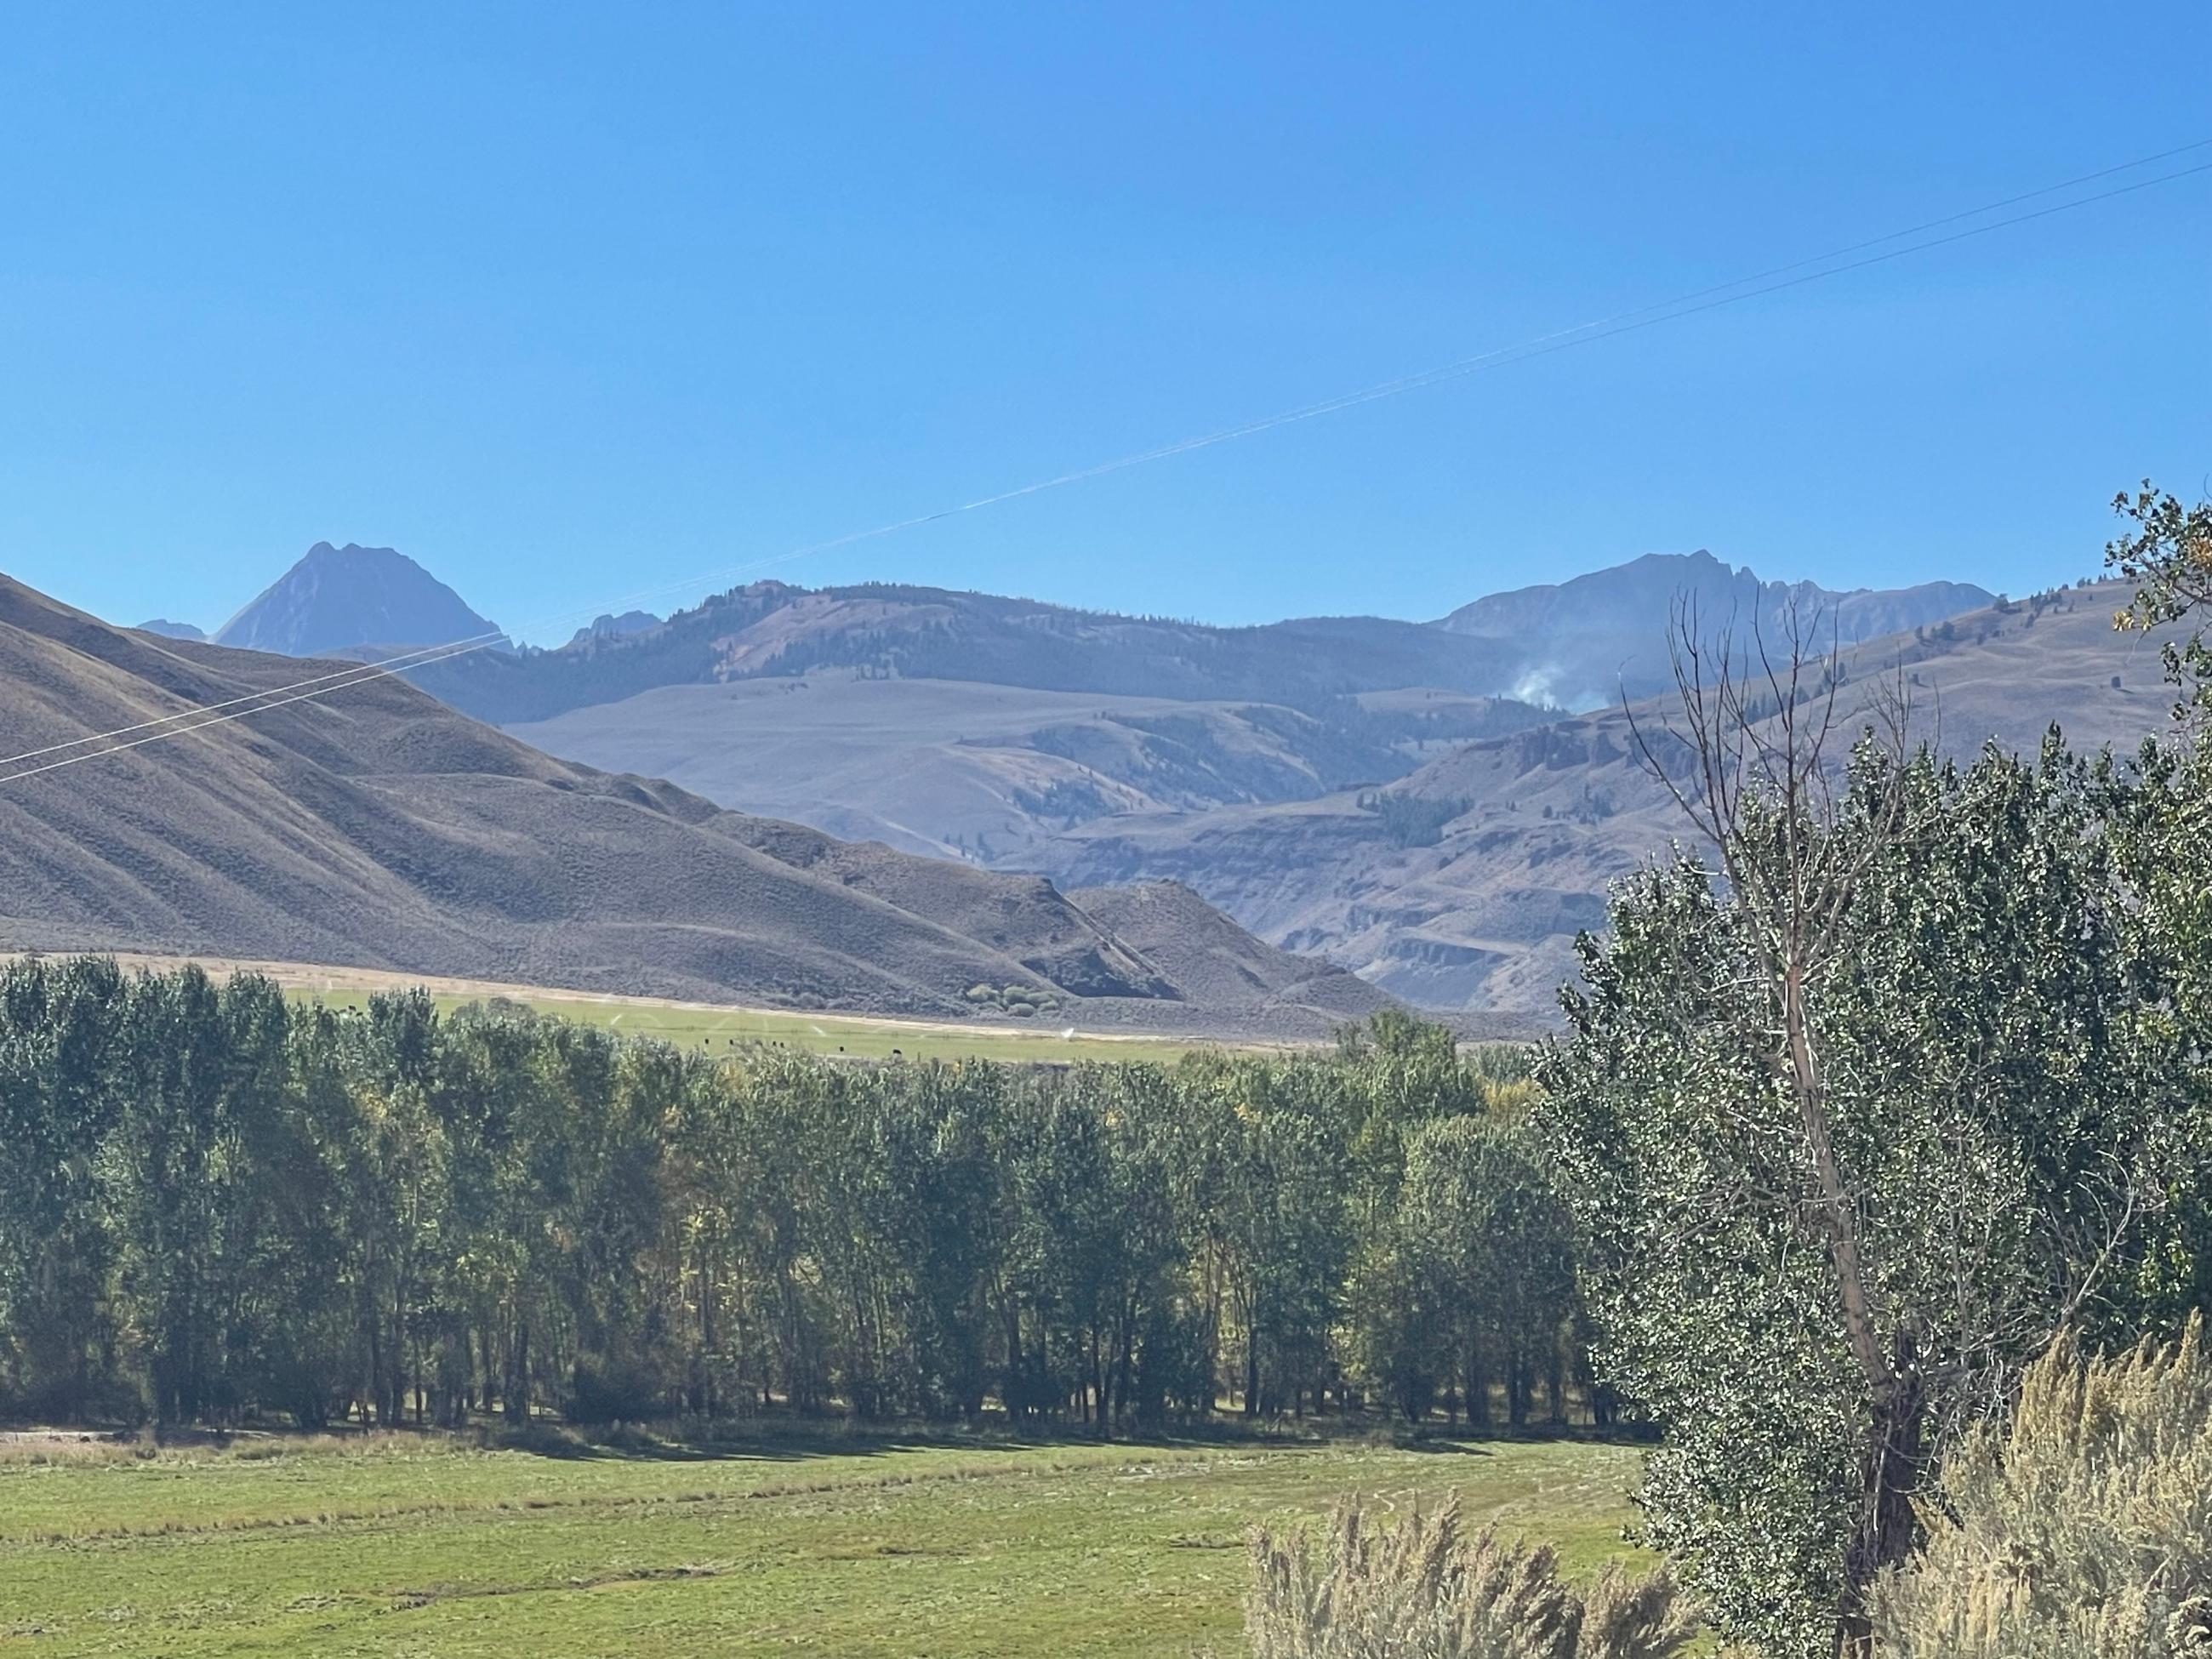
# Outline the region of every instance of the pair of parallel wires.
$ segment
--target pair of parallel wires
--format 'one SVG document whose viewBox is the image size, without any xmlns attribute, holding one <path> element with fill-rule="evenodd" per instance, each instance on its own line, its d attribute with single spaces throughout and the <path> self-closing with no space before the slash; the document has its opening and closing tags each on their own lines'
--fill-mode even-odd
<svg viewBox="0 0 2212 1659">
<path fill-rule="evenodd" d="M 603 609 L 625 611 L 672 594 L 710 591 L 805 558 L 1461 379 L 1781 292 L 2212 172 L 2212 160 L 2203 160 L 2014 214 L 2006 210 L 2212 149 L 2208 137 L 1693 291 L 1619 312 L 1307 404 L 952 505 L 793 549 L 778 556 L 668 582 L 625 596 Z M 0 758 L 0 787 L 301 702 L 319 701 L 355 686 L 448 662 L 503 644 L 507 635 L 497 630 L 377 659 Z M 534 620 L 527 629 L 555 627 L 589 613 L 580 611 Z"/>
</svg>

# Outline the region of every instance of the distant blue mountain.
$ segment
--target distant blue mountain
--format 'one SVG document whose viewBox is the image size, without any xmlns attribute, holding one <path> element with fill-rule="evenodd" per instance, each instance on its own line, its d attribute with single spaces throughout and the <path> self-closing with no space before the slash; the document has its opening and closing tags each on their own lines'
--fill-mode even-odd
<svg viewBox="0 0 2212 1659">
<path fill-rule="evenodd" d="M 499 634 L 496 625 L 476 612 L 452 590 L 410 559 L 392 549 L 318 543 L 280 579 L 236 615 L 212 636 L 217 644 L 296 656 L 323 654 L 364 645 L 398 647 L 434 645 Z"/>
<path fill-rule="evenodd" d="M 1732 567 L 1703 550 L 1686 555 L 1654 554 L 1568 580 L 1492 594 L 1456 610 L 1437 624 L 1448 631 L 1513 647 L 1526 664 L 1513 695 L 1578 709 L 1610 703 L 1621 695 L 1644 696 L 1672 684 L 1667 640 L 1674 605 L 1682 599 L 1694 602 L 1702 633 L 1729 626 L 1746 646 L 1755 625 L 1772 646 L 1792 609 L 1824 647 L 1831 641 L 1847 646 L 1934 624 L 1992 604 L 1996 596 L 1972 584 L 1938 580 L 1900 589 L 1829 590 L 1812 582 L 1764 581 L 1748 568 Z"/>
<path fill-rule="evenodd" d="M 647 631 L 661 625 L 662 618 L 643 611 L 632 610 L 620 615 L 601 614 L 587 627 L 578 629 L 568 643 L 573 645 L 595 639 L 619 638 Z"/>
</svg>

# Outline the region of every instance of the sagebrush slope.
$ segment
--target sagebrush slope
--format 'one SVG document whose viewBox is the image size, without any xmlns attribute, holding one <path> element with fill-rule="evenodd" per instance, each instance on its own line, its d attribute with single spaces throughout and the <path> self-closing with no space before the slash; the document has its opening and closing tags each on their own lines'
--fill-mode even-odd
<svg viewBox="0 0 2212 1659">
<path fill-rule="evenodd" d="M 1027 987 L 1041 1001 L 1087 996 L 1097 1014 L 1178 1001 L 1180 988 L 1115 942 L 1047 881 L 945 866 L 725 811 L 672 786 L 558 762 L 389 678 L 64 769 L 0 783 L 0 944 L 17 948 L 106 948 L 335 963 L 599 989 L 882 1011 L 963 1012 L 971 986 Z M 15 753 L 202 708 L 300 678 L 300 661 L 118 630 L 0 577 L 0 717 Z"/>
</svg>

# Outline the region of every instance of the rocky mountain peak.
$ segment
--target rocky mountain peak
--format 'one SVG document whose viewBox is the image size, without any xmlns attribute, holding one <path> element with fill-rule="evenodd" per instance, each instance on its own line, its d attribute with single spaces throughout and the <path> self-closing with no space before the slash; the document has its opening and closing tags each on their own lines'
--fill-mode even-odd
<svg viewBox="0 0 2212 1659">
<path fill-rule="evenodd" d="M 361 646 L 430 646 L 498 634 L 498 629 L 415 561 L 392 548 L 317 541 L 295 565 L 214 635 L 216 643 L 296 656 L 313 655 Z"/>
</svg>

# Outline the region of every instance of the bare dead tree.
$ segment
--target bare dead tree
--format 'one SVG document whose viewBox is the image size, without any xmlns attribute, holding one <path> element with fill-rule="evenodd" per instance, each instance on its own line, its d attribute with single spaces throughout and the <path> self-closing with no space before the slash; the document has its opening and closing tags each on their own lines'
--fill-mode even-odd
<svg viewBox="0 0 2212 1659">
<path fill-rule="evenodd" d="M 1840 1162 L 1812 1000 L 1824 978 L 1840 969 L 1848 915 L 1869 869 L 1883 853 L 1914 834 L 1901 765 L 1871 771 L 1875 797 L 1858 803 L 1861 834 L 1837 835 L 1846 756 L 1836 751 L 1857 714 L 1856 739 L 1877 743 L 1902 762 L 1911 708 L 1902 673 L 1852 712 L 1844 708 L 1844 665 L 1834 620 L 1789 605 L 1780 618 L 1780 639 L 1770 642 L 1765 620 L 1754 614 L 1743 642 L 1732 614 L 1708 638 L 1695 598 L 1678 598 L 1671 611 L 1669 647 L 1680 725 L 1663 715 L 1656 730 L 1624 699 L 1624 710 L 1638 757 L 1713 849 L 1743 919 L 1769 1015 L 1759 1058 L 1792 1099 L 1809 1182 L 1800 1207 L 1826 1249 L 1846 1341 L 1873 1402 L 1862 1453 L 1862 1500 L 1844 1569 L 1846 1648 L 1869 1639 L 1863 1597 L 1881 1567 L 1904 1559 L 1915 1531 L 1911 1504 L 1926 1459 L 1925 1403 L 1917 1345 L 1908 1328 L 1885 1340 L 1862 1233 L 1862 1198 Z"/>
<path fill-rule="evenodd" d="M 1784 1109 L 1777 1116 L 1751 1100 L 1729 1109 L 1742 1123 L 1772 1123 L 1778 1160 L 1754 1204 L 1784 1206 L 1818 1243 L 1833 1291 L 1838 1333 L 1863 1382 L 1866 1405 L 1839 1613 L 1840 1652 L 1868 1652 L 1867 1595 L 1881 1571 L 1904 1559 L 1918 1532 L 1913 1501 L 1939 1449 L 1966 1419 L 1996 1405 L 2020 1365 L 2075 1319 L 2155 1194 L 2154 1158 L 2136 1148 L 2114 1155 L 2095 1192 L 2081 1191 L 2068 1237 L 2049 1238 L 2041 1264 L 2009 1267 L 2007 1210 L 1996 1194 L 1924 1248 L 1941 1258 L 1911 1264 L 1920 1279 L 1949 1282 L 1944 1305 L 1905 1310 L 1884 1304 L 1901 1236 L 1870 1226 L 1873 1170 L 1852 1168 L 1838 1150 L 1839 1113 L 1863 1114 L 1868 1078 L 1851 1079 L 1852 1099 L 1834 1096 L 1820 1016 L 1823 995 L 1848 990 L 1874 948 L 1856 912 L 1880 866 L 1936 831 L 1937 798 L 1914 783 L 1912 693 L 1903 666 L 1853 689 L 1832 620 L 1788 608 L 1774 627 L 1757 615 L 1741 631 L 1734 614 L 1708 633 L 1694 599 L 1679 599 L 1670 617 L 1674 712 L 1655 716 L 1623 702 L 1637 755 L 1713 851 L 1746 948 L 1753 1011 L 1746 1036 Z M 1990 1062 L 1972 1061 L 1946 1081 L 1947 1097 L 1923 1127 L 1954 1165 L 1970 1167 L 1978 1103 L 2002 1085 Z M 1850 764 L 1860 744 L 1871 746 L 1870 764 Z"/>
</svg>

